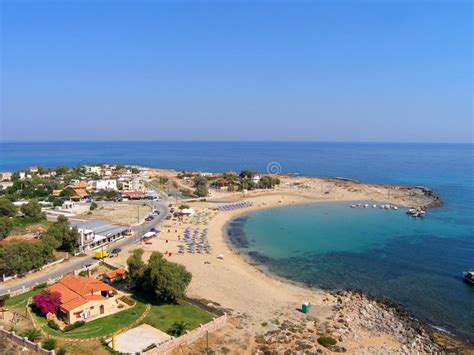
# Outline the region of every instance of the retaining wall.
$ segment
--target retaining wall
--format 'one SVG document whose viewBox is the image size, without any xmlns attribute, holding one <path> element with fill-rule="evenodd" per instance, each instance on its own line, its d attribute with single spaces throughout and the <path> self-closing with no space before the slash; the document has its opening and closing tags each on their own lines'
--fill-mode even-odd
<svg viewBox="0 0 474 355">
<path fill-rule="evenodd" d="M 35 343 L 30 341 L 26 338 L 24 338 L 16 334 L 15 333 L 14 331 L 10 332 L 6 330 L 5 330 L 3 326 L 0 326 L 0 338 L 2 337 L 10 339 L 11 341 L 24 348 L 26 348 L 31 351 L 34 351 L 38 353 L 43 354 L 54 355 L 55 351 L 53 350 L 49 351 L 42 348 L 41 347 L 39 343 Z"/>
<path fill-rule="evenodd" d="M 201 325 L 197 328 L 177 338 L 172 339 L 161 344 L 157 347 L 146 352 L 147 355 L 157 355 L 168 354 L 174 349 L 180 346 L 184 345 L 188 345 L 192 343 L 205 336 L 207 332 L 211 333 L 220 329 L 226 325 L 227 319 L 227 315 L 225 314 L 204 325 Z"/>
</svg>

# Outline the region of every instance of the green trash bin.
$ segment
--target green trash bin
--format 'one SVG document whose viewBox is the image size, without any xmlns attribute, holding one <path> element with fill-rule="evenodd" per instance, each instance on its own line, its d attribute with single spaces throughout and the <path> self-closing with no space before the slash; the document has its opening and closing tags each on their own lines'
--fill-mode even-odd
<svg viewBox="0 0 474 355">
<path fill-rule="evenodd" d="M 302 305 L 302 312 L 306 314 L 309 313 L 310 306 L 308 302 L 304 303 Z"/>
</svg>

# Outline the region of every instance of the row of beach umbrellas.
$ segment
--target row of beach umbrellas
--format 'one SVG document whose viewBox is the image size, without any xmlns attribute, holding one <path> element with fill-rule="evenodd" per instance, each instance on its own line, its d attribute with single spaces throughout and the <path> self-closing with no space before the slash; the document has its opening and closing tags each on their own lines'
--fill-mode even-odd
<svg viewBox="0 0 474 355">
<path fill-rule="evenodd" d="M 242 208 L 249 207 L 253 205 L 253 203 L 251 202 L 244 201 L 244 202 L 229 204 L 224 205 L 219 207 L 219 210 L 222 211 L 228 211 Z"/>
</svg>

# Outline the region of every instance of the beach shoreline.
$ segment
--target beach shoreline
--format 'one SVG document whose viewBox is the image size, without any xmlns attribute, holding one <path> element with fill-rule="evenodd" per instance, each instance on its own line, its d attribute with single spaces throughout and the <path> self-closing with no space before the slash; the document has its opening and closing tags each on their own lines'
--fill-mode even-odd
<svg viewBox="0 0 474 355">
<path fill-rule="evenodd" d="M 412 324 L 413 317 L 399 317 L 400 309 L 384 302 L 353 291 L 330 291 L 305 285 L 266 272 L 232 248 L 225 234 L 228 223 L 237 217 L 259 210 L 285 206 L 330 202 L 348 202 L 348 209 L 352 201 L 366 201 L 371 204 L 383 203 L 405 208 L 414 207 L 424 208 L 440 204 L 441 200 L 434 192 L 427 193 L 418 187 L 371 184 L 334 179 L 277 175 L 283 182 L 273 189 L 241 192 L 213 191 L 205 198 L 183 200 L 175 204 L 184 203 L 194 209 L 197 214 L 208 213 L 212 216 L 205 224 L 192 223 L 190 219 L 169 221 L 165 223 L 159 238 L 147 245 L 143 245 L 145 258 L 154 251 L 167 252 L 175 250 L 169 260 L 183 264 L 194 276 L 186 292 L 189 297 L 201 300 L 228 313 L 231 320 L 229 326 L 213 335 L 215 342 L 232 353 L 251 353 L 268 350 L 282 352 L 288 349 L 301 349 L 302 343 L 314 350 L 325 350 L 317 342 L 318 336 L 331 336 L 338 340 L 338 346 L 348 352 L 375 352 L 384 351 L 393 353 L 430 352 L 443 351 L 442 347 L 433 341 L 430 331 L 423 327 L 422 331 Z M 179 235 L 187 228 L 198 230 L 207 229 L 207 237 L 212 247 L 212 254 L 178 254 Z M 219 205 L 250 201 L 253 206 L 227 211 L 216 211 Z M 310 314 L 303 314 L 298 310 L 305 301 L 312 305 Z M 171 177 L 175 172 L 159 169 L 154 175 L 159 176 L 166 174 Z M 194 344 L 187 351 L 204 350 L 205 344 Z M 291 329 L 309 329 L 289 336 Z M 457 341 L 450 349 L 458 349 L 463 346 Z M 378 319 L 378 313 L 384 314 L 386 318 Z M 121 264 L 126 265 L 126 253 Z M 282 330 L 283 323 L 290 328 Z M 413 338 L 419 339 L 413 344 Z M 282 339 L 276 334 L 283 334 Z"/>
<path fill-rule="evenodd" d="M 401 320 L 408 324 L 414 329 L 429 337 L 435 344 L 441 346 L 442 349 L 450 351 L 464 349 L 472 349 L 471 345 L 461 338 L 451 333 L 447 330 L 419 319 L 409 312 L 403 304 L 396 303 L 386 298 L 374 296 L 360 290 L 347 288 L 339 289 L 326 288 L 305 284 L 271 272 L 266 268 L 264 264 L 252 258 L 252 256 L 241 252 L 238 246 L 234 246 L 228 235 L 229 225 L 232 221 L 252 213 L 252 212 L 292 205 L 302 205 L 329 202 L 324 200 L 311 200 L 307 201 L 302 201 L 286 203 L 282 202 L 275 206 L 258 206 L 245 211 L 238 211 L 227 218 L 221 229 L 222 237 L 228 248 L 228 252 L 237 258 L 241 259 L 251 268 L 265 276 L 291 286 L 303 288 L 311 292 L 320 293 L 327 293 L 339 299 L 343 297 L 350 300 L 354 296 L 365 299 L 369 302 L 373 302 L 396 313 Z M 338 200 L 348 202 L 360 202 L 362 201 L 344 200 Z M 382 203 L 385 201 L 377 201 Z"/>
</svg>

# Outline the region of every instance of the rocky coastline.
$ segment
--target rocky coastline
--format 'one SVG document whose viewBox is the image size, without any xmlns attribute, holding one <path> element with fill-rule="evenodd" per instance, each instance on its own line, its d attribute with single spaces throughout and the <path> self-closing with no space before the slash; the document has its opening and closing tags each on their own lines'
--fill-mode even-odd
<svg viewBox="0 0 474 355">
<path fill-rule="evenodd" d="M 257 353 L 305 353 L 348 352 L 345 344 L 350 343 L 350 348 L 354 351 L 353 343 L 358 343 L 357 352 L 364 353 L 394 353 L 394 347 L 366 344 L 360 344 L 360 340 L 368 335 L 375 338 L 382 334 L 390 336 L 393 340 L 401 344 L 396 353 L 404 354 L 425 353 L 433 354 L 448 353 L 470 353 L 474 352 L 472 345 L 456 337 L 438 330 L 417 320 L 408 314 L 402 306 L 394 304 L 389 301 L 376 299 L 357 291 L 334 291 L 329 293 L 337 300 L 332 307 L 332 315 L 324 319 L 320 319 L 316 316 L 309 315 L 297 322 L 286 320 L 280 322 L 277 318 L 271 321 L 277 328 L 266 331 L 256 336 Z M 337 344 L 324 346 L 319 342 L 321 338 L 330 338 L 335 340 Z M 328 297 L 325 302 L 332 302 Z"/>
</svg>

